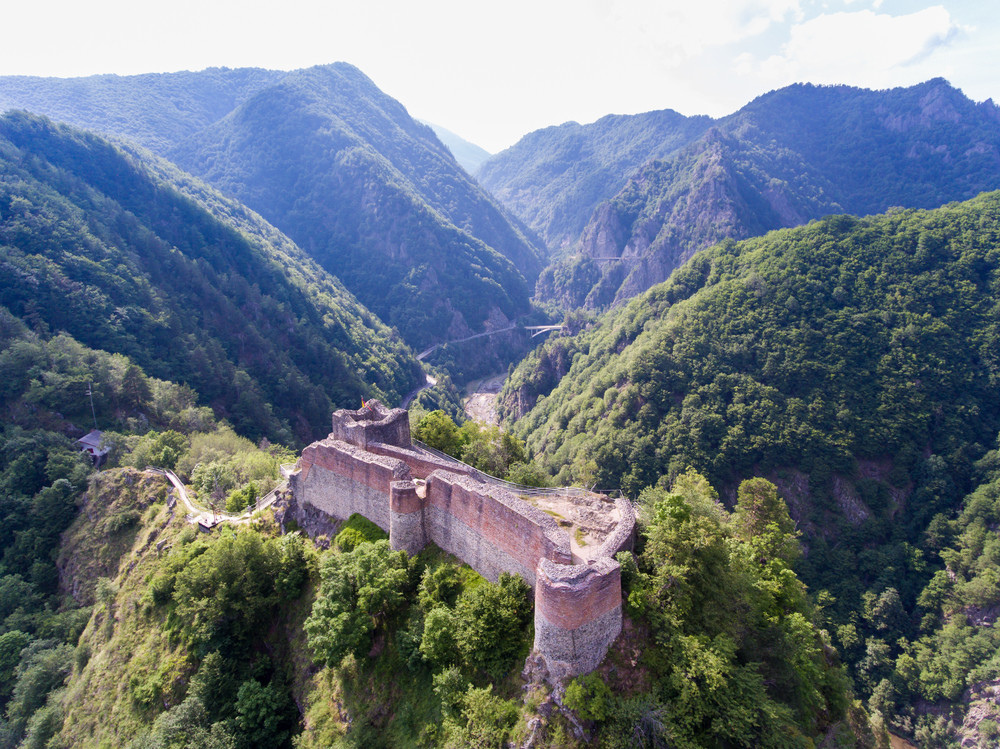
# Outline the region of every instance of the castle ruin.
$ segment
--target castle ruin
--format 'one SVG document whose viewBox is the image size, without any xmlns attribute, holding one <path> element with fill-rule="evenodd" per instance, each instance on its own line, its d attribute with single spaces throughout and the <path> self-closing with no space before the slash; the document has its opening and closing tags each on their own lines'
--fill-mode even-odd
<svg viewBox="0 0 1000 749">
<path fill-rule="evenodd" d="M 630 502 L 574 490 L 565 490 L 573 512 L 587 520 L 587 536 L 579 525 L 571 537 L 572 522 L 551 509 L 547 512 L 516 494 L 517 488 L 486 476 L 466 465 L 412 444 L 407 411 L 371 401 L 358 411 L 335 411 L 330 436 L 305 448 L 289 481 L 298 507 L 342 520 L 357 512 L 388 532 L 391 546 L 414 555 L 430 541 L 457 557 L 494 583 L 504 571 L 520 575 L 535 591 L 535 651 L 543 658 L 551 678 L 562 679 L 589 672 L 598 666 L 623 625 L 620 566 L 613 555 L 632 546 L 635 518 Z"/>
</svg>

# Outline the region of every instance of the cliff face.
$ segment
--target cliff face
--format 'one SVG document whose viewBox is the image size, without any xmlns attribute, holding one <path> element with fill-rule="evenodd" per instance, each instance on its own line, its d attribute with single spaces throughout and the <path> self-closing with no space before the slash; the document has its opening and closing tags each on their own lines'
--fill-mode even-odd
<svg viewBox="0 0 1000 749">
<path fill-rule="evenodd" d="M 97 475 L 83 496 L 80 519 L 64 535 L 59 550 L 58 564 L 60 592 L 71 596 L 80 605 L 92 605 L 98 578 L 116 578 L 123 557 L 130 551 L 142 530 L 148 530 L 145 547 L 154 544 L 161 529 L 144 527 L 143 516 L 153 504 L 164 501 L 171 490 L 162 475 L 127 468 L 103 472 Z M 165 522 L 169 522 L 174 513 L 168 509 Z"/>
<path fill-rule="evenodd" d="M 804 223 L 807 216 L 836 212 L 841 208 L 811 182 L 826 183 L 801 160 L 785 152 L 771 153 L 714 128 L 701 140 L 668 161 L 647 163 L 615 198 L 599 206 L 580 238 L 578 254 L 562 262 L 562 278 L 579 273 L 572 268 L 590 259 L 599 270 L 599 277 L 589 289 L 580 284 L 570 291 L 556 281 L 536 289 L 540 298 L 549 293 L 573 305 L 600 308 L 620 304 L 665 279 L 695 253 L 725 238 L 741 239 Z M 556 275 L 546 273 L 543 280 Z"/>
<path fill-rule="evenodd" d="M 417 347 L 482 327 L 492 313 L 514 318 L 527 311 L 529 288 L 542 265 L 538 252 L 525 235 L 459 166 L 429 128 L 412 120 L 402 105 L 379 91 L 361 72 L 344 64 L 293 72 L 193 138 L 177 146 L 170 155 L 178 164 L 238 197 L 289 234 L 326 269 L 338 277 L 384 320 L 397 328 L 408 342 Z"/>
</svg>

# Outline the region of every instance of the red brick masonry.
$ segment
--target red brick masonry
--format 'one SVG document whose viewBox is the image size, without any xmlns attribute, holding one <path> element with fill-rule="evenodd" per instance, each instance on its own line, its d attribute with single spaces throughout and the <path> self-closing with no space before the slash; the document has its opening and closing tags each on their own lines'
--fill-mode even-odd
<svg viewBox="0 0 1000 749">
<path fill-rule="evenodd" d="M 606 558 L 602 558 L 589 565 L 557 565 L 545 562 L 538 567 L 535 590 L 535 608 L 549 623 L 567 630 L 574 630 L 620 606 L 622 602 L 620 568 L 616 561 Z"/>
</svg>

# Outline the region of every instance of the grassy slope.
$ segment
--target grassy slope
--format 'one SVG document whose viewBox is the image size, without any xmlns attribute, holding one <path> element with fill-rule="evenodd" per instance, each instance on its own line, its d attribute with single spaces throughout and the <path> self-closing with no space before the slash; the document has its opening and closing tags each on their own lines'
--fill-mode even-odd
<svg viewBox="0 0 1000 749">
<path fill-rule="evenodd" d="M 92 490 L 86 507 L 65 537 L 64 554 L 73 554 L 75 565 L 69 572 L 79 580 L 109 572 L 118 589 L 111 608 L 98 603 L 79 643 L 77 664 L 64 697 L 65 720 L 61 735 L 68 745 L 83 747 L 116 747 L 135 734 L 168 704 L 179 703 L 194 667 L 184 646 L 171 642 L 162 617 L 149 618 L 143 601 L 148 577 L 155 570 L 159 556 L 156 545 L 163 542 L 168 549 L 183 533 L 192 533 L 181 512 L 171 512 L 160 498 L 167 484 L 164 478 L 151 480 L 130 469 L 106 475 Z M 94 531 L 113 522 L 125 506 L 148 504 L 143 523 L 104 544 Z M 149 704 L 138 704 L 132 695 L 134 686 L 148 684 Z M 122 552 L 115 564 L 115 549 Z"/>
</svg>

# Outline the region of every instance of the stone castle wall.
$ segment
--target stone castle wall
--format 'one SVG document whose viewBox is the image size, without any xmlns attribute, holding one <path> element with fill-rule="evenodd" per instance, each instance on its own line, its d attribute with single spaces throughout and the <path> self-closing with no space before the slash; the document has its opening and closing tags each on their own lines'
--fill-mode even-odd
<svg viewBox="0 0 1000 749">
<path fill-rule="evenodd" d="M 548 558 L 568 565 L 572 562 L 568 535 L 560 530 L 552 517 L 526 503 L 503 488 L 485 485 L 461 474 L 438 471 L 428 477 L 425 510 L 426 538 L 464 561 L 494 583 L 504 571 L 518 574 L 530 585 L 534 586 L 536 568 L 540 560 Z"/>
<path fill-rule="evenodd" d="M 595 559 L 585 564 L 573 564 L 569 535 L 548 515 L 502 487 L 481 482 L 464 467 L 414 450 L 409 441 L 409 428 L 400 426 L 408 414 L 399 408 L 390 412 L 375 400 L 359 411 L 338 411 L 333 418 L 334 430 L 329 437 L 304 449 L 290 486 L 299 505 L 314 507 L 336 518 L 345 519 L 357 512 L 389 532 L 391 547 L 415 554 L 430 541 L 457 557 L 494 582 L 503 571 L 518 574 L 535 590 L 535 649 L 545 660 L 552 678 L 561 679 L 590 671 L 599 664 L 621 629 L 621 570 L 613 554 L 631 546 L 635 519 L 627 500 L 616 500 L 621 520 L 613 533 L 604 541 Z"/>
<path fill-rule="evenodd" d="M 305 505 L 311 505 L 338 519 L 344 520 L 357 513 L 371 520 L 388 532 L 390 528 L 389 491 L 391 482 L 410 479 L 410 469 L 401 461 L 377 455 L 342 441 L 329 438 L 311 445 L 304 450 L 299 462 L 301 469 L 291 477 L 291 487 L 298 503 Z"/>
</svg>

